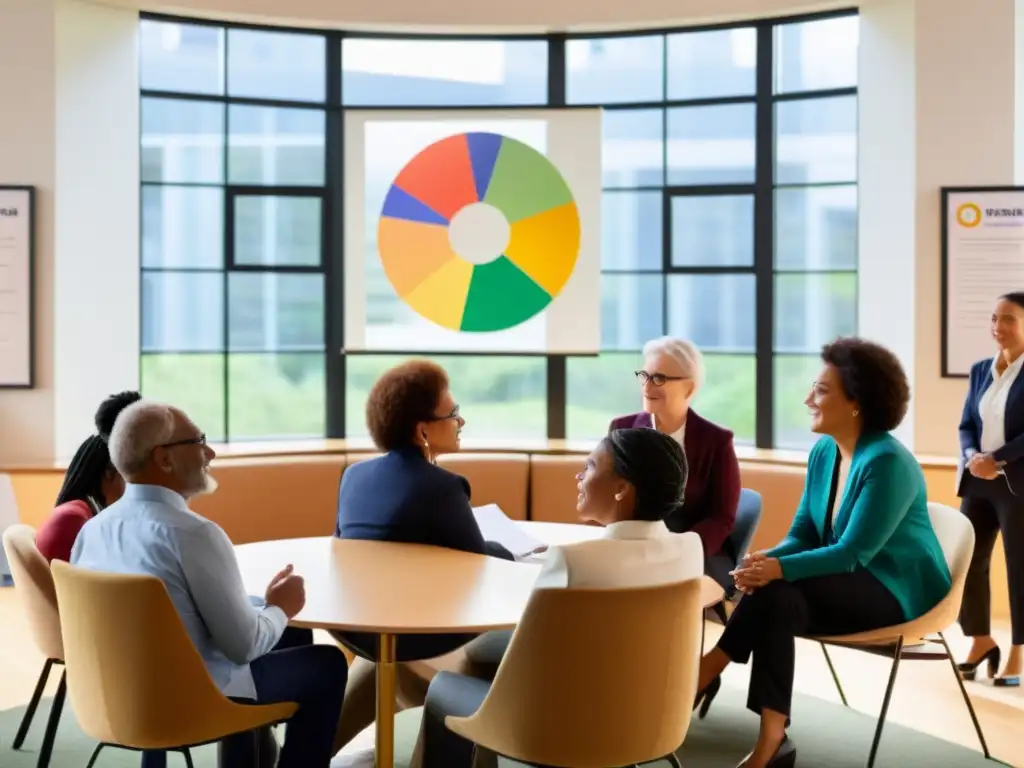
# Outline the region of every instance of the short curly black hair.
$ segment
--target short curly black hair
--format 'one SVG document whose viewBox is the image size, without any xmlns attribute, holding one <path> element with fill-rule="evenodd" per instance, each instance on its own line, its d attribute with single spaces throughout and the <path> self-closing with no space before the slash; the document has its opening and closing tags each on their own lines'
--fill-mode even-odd
<svg viewBox="0 0 1024 768">
<path fill-rule="evenodd" d="M 448 375 L 441 366 L 426 360 L 411 360 L 386 371 L 375 383 L 371 389 L 366 404 L 366 422 L 371 438 L 379 450 L 388 451 L 409 447 L 415 443 L 414 431 L 417 423 L 433 418 L 442 395 L 449 385 Z"/>
<path fill-rule="evenodd" d="M 904 369 L 896 356 L 888 349 L 878 344 L 856 337 L 838 338 L 821 349 L 821 360 L 836 368 L 844 394 L 859 405 L 864 431 L 890 431 L 898 427 L 907 413 L 910 397 L 910 388 Z"/>
</svg>

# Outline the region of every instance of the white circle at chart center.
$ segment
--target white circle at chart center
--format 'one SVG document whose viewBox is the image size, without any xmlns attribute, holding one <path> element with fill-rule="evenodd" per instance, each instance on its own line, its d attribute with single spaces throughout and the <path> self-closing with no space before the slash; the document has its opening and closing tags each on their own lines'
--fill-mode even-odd
<svg viewBox="0 0 1024 768">
<path fill-rule="evenodd" d="M 502 213 L 495 207 L 487 203 L 477 202 L 466 206 L 456 213 L 449 225 L 448 233 L 450 245 L 456 254 L 467 262 L 478 265 L 491 262 L 503 255 L 510 239 L 510 225 Z"/>
</svg>

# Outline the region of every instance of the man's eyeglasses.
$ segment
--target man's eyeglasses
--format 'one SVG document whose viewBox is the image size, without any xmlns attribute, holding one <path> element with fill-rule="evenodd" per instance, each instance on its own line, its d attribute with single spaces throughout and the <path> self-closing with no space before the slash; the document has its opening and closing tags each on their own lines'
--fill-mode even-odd
<svg viewBox="0 0 1024 768">
<path fill-rule="evenodd" d="M 684 376 L 670 376 L 660 373 L 656 373 L 650 374 L 645 371 L 635 371 L 635 375 L 641 384 L 645 384 L 649 381 L 655 386 L 660 387 L 669 381 L 680 381 L 689 378 Z"/>
<path fill-rule="evenodd" d="M 196 437 L 175 441 L 163 444 L 157 447 L 167 448 L 186 445 L 199 445 L 203 446 L 207 445 L 207 437 L 204 433 Z"/>
</svg>

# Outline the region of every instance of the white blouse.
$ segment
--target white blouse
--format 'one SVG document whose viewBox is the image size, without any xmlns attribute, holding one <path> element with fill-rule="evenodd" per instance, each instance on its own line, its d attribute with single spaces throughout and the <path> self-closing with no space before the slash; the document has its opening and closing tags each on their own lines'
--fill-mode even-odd
<svg viewBox="0 0 1024 768">
<path fill-rule="evenodd" d="M 982 431 L 980 439 L 980 448 L 983 453 L 990 453 L 1004 446 L 1006 442 L 1005 433 L 1005 413 L 1009 391 L 1024 365 L 1024 355 L 1021 355 L 1003 371 L 1001 375 L 997 372 L 996 365 L 998 357 L 993 360 L 991 372 L 993 380 L 991 384 L 981 397 L 978 408 L 982 424 Z"/>
<path fill-rule="evenodd" d="M 682 425 L 677 431 L 670 434 L 669 436 L 676 440 L 680 446 L 685 447 L 684 443 L 686 426 L 686 422 L 685 419 Z M 656 423 L 656 419 L 652 413 L 651 420 L 652 428 L 657 428 Z"/>
</svg>

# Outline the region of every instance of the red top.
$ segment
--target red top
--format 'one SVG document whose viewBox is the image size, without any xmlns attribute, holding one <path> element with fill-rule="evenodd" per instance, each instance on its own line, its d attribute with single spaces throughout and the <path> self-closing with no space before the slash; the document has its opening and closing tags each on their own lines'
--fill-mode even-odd
<svg viewBox="0 0 1024 768">
<path fill-rule="evenodd" d="M 80 500 L 72 500 L 55 508 L 48 519 L 37 532 L 36 543 L 38 549 L 48 562 L 54 560 L 70 561 L 71 552 L 78 534 L 85 523 L 93 517 L 93 509 L 87 502 Z"/>
<path fill-rule="evenodd" d="M 692 531 L 699 535 L 704 546 L 706 558 L 716 555 L 726 547 L 728 537 L 734 528 L 741 489 L 740 469 L 734 448 L 732 432 L 701 417 L 691 409 L 688 413 L 684 438 L 684 448 L 689 469 L 682 508 L 665 520 L 667 527 L 677 533 Z M 615 418 L 609 429 L 632 428 L 649 428 L 653 427 L 651 415 L 643 412 Z"/>
</svg>

